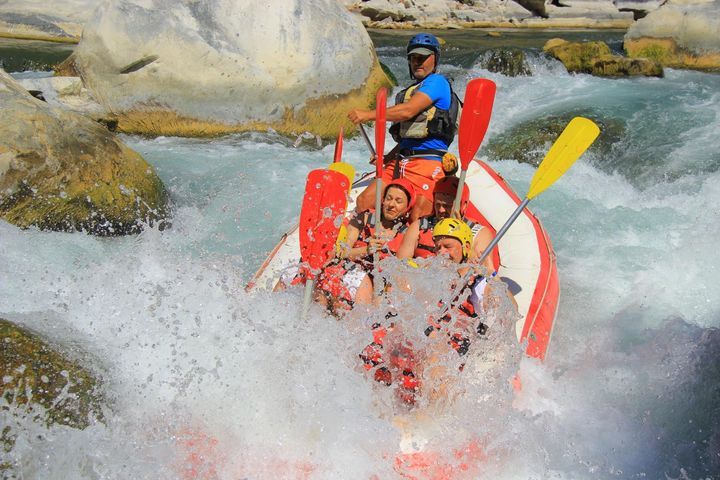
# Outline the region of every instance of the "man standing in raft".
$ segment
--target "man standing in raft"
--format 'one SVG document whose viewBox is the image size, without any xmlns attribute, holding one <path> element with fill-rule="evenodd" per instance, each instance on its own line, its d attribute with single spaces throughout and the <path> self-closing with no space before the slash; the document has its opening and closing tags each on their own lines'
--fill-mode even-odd
<svg viewBox="0 0 720 480">
<path fill-rule="evenodd" d="M 432 197 L 436 181 L 444 176 L 443 159 L 456 134 L 459 102 L 447 79 L 436 72 L 440 53 L 440 44 L 437 38 L 431 34 L 423 33 L 412 37 L 407 47 L 408 64 L 411 77 L 417 82 L 397 94 L 395 105 L 386 110 L 386 119 L 394 123 L 389 130 L 398 145 L 385 157 L 390 162 L 383 171 L 383 182 L 386 186 L 395 178 L 407 178 L 414 186 L 418 195 L 417 203 L 412 213 L 412 220 L 433 213 Z M 375 181 L 358 196 L 357 212 L 371 208 L 375 200 Z M 353 123 L 358 124 L 375 120 L 375 110 L 353 109 L 347 116 Z"/>
</svg>

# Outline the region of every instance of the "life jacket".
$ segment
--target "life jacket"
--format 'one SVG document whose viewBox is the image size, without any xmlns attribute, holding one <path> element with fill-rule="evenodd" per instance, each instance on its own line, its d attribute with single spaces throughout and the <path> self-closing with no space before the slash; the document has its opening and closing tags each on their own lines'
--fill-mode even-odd
<svg viewBox="0 0 720 480">
<path fill-rule="evenodd" d="M 395 237 L 385 244 L 382 250 L 379 251 L 379 259 L 382 260 L 391 255 L 396 255 L 402 243 L 403 238 L 408 226 L 406 221 L 396 222 L 392 229 L 396 232 Z M 369 213 L 363 227 L 360 231 L 358 238 L 353 247 L 354 248 L 368 245 L 370 238 L 374 236 L 376 231 L 376 218 L 374 210 L 368 210 Z M 369 256 L 362 260 L 371 264 L 373 260 L 372 256 Z"/>
<path fill-rule="evenodd" d="M 452 85 L 448 82 L 450 86 L 450 106 L 448 110 L 439 109 L 434 104 L 411 119 L 401 122 L 394 122 L 389 131 L 393 138 L 398 144 L 403 139 L 425 139 L 436 138 L 441 140 L 449 146 L 453 142 L 457 129 L 457 121 L 460 103 L 457 95 L 452 88 Z M 396 96 L 395 105 L 408 102 L 422 82 L 419 82 L 401 91 Z"/>
<path fill-rule="evenodd" d="M 422 217 L 420 220 L 418 242 L 414 252 L 414 257 L 424 258 L 428 258 L 435 255 L 435 246 L 433 238 L 433 229 L 437 221 L 437 217 Z"/>
</svg>

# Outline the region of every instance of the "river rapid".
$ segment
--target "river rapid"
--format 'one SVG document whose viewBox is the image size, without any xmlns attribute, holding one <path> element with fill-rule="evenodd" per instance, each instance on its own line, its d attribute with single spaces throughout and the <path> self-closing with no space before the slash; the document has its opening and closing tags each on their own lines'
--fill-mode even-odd
<svg viewBox="0 0 720 480">
<path fill-rule="evenodd" d="M 618 49 L 622 32 L 506 32 L 498 39 L 476 32 L 449 32 L 441 72 L 451 76 L 461 98 L 468 78 L 490 77 L 499 87 L 486 142 L 522 122 L 551 114 L 588 112 L 623 124 L 622 134 L 609 151 L 589 150 L 560 180 L 530 204 L 550 234 L 557 255 L 562 297 L 546 362 L 520 357 L 518 346 L 499 337 L 487 352 L 476 352 L 452 389 L 452 400 L 428 411 L 429 417 L 415 418 L 395 403 L 391 391 L 365 377 L 357 353 L 369 340 L 361 317 L 339 322 L 314 306 L 306 322 L 297 321 L 302 297 L 297 291 L 245 293 L 244 287 L 281 235 L 296 223 L 306 174 L 332 161 L 333 145 L 317 146 L 314 139 L 288 139 L 270 133 L 237 135 L 211 140 L 123 137 L 155 167 L 171 193 L 174 209 L 171 229 L 118 238 L 22 230 L 0 220 L 0 316 L 36 331 L 75 354 L 102 378 L 109 403 L 104 420 L 82 431 L 60 426 L 47 428 L 18 406 L 1 403 L 0 420 L 18 434 L 13 450 L 0 452 L 20 478 L 124 479 L 128 478 L 337 479 L 398 478 L 397 453 L 424 450 L 436 464 L 456 465 L 470 458 L 468 470 L 457 468 L 454 478 L 532 479 L 720 479 L 720 257 L 715 240 L 720 237 L 720 75 L 667 69 L 665 78 L 605 79 L 568 74 L 560 64 L 539 54 L 546 38 L 605 39 Z M 502 45 L 521 47 L 528 53 L 532 76 L 510 78 L 483 70 L 479 60 L 484 50 Z M 407 33 L 373 33 L 379 56 L 404 85 L 408 81 L 403 48 Z M 488 162 L 523 196 L 535 168 L 511 158 Z M 368 151 L 361 139 L 346 139 L 343 159 L 366 172 Z M 509 380 L 517 370 L 524 387 L 514 393 Z"/>
</svg>

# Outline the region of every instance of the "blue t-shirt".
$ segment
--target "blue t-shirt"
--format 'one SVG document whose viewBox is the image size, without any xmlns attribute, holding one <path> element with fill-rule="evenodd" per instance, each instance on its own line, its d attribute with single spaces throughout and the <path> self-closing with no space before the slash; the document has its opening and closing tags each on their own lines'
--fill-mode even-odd
<svg viewBox="0 0 720 480">
<path fill-rule="evenodd" d="M 444 76 L 436 73 L 433 73 L 420 82 L 419 86 L 416 91 L 420 91 L 429 97 L 432 101 L 433 105 L 439 109 L 448 110 L 451 104 L 451 91 L 450 84 Z M 449 145 L 441 139 L 432 138 L 430 139 L 403 139 L 400 144 L 400 148 L 408 148 L 414 150 L 447 150 Z"/>
</svg>

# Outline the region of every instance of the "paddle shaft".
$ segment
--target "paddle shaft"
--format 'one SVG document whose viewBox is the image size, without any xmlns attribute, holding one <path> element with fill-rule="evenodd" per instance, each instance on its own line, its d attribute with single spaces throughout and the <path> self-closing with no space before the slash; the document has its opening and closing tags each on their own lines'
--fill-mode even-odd
<svg viewBox="0 0 720 480">
<path fill-rule="evenodd" d="M 382 214 L 382 179 L 377 177 L 376 182 L 375 217 L 374 227 L 375 231 L 375 236 L 378 237 L 382 228 L 382 224 L 380 218 Z M 381 294 L 379 276 L 376 275 L 373 284 L 373 288 L 375 296 L 379 296 Z M 374 269 L 378 269 L 379 257 L 379 251 L 373 251 L 373 263 Z"/>
<path fill-rule="evenodd" d="M 376 152 L 374 147 L 363 125 L 359 123 L 359 127 L 362 135 L 369 149 L 373 156 L 374 157 L 376 156 Z"/>
<path fill-rule="evenodd" d="M 466 172 L 479 147 L 483 140 L 490 121 L 496 90 L 496 85 L 492 80 L 481 78 L 476 78 L 467 83 L 465 99 L 458 129 L 458 140 L 461 171 L 458 186 L 453 204 L 453 211 L 459 214 L 462 195 L 465 183 Z"/>
<path fill-rule="evenodd" d="M 529 198 L 525 198 L 518 206 L 516 209 L 497 233 L 478 260 L 478 263 L 482 264 L 482 263 L 489 255 L 519 216 L 531 200 Z"/>
<path fill-rule="evenodd" d="M 462 194 L 466 180 L 467 170 L 466 168 L 461 170 L 457 189 L 455 197 L 453 204 L 452 211 L 455 212 L 460 213 L 460 206 Z"/>
<path fill-rule="evenodd" d="M 301 320 L 306 320 L 307 318 L 309 306 L 312 298 L 312 293 L 314 289 L 315 283 L 315 279 L 311 280 L 307 280 L 305 284 L 302 313 L 301 314 Z"/>
<path fill-rule="evenodd" d="M 375 237 L 379 238 L 382 227 L 381 219 L 382 213 L 382 195 L 383 185 L 382 180 L 383 172 L 386 118 L 386 112 L 387 92 L 385 88 L 381 86 L 376 95 L 375 141 L 375 165 L 376 169 L 375 196 L 375 210 L 374 221 Z M 379 275 L 375 275 L 373 285 L 374 295 L 379 296 L 381 292 L 380 287 Z M 379 274 L 379 252 L 373 251 L 373 270 Z"/>
</svg>

